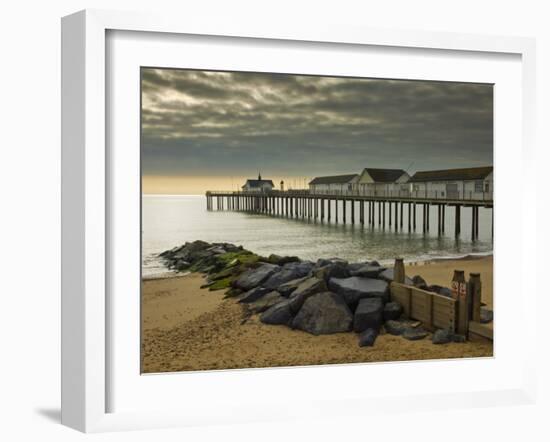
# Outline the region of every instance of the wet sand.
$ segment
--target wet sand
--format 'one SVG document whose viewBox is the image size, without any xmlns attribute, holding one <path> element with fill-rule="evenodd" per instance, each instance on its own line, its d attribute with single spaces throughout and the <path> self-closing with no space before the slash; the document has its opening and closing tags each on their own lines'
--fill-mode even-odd
<svg viewBox="0 0 550 442">
<path fill-rule="evenodd" d="M 387 334 L 379 336 L 373 347 L 360 348 L 357 343 L 357 335 L 353 333 L 315 336 L 283 326 L 262 325 L 257 316 L 247 317 L 245 307 L 230 299 L 223 299 L 223 291 L 212 292 L 200 288 L 204 281 L 201 275 L 192 274 L 184 276 L 142 281 L 142 371 L 146 373 L 197 370 L 310 365 L 364 362 L 397 361 L 487 356 L 492 356 L 493 344 L 468 342 L 439 345 L 432 344 L 429 337 L 421 341 L 408 341 L 401 337 Z M 408 276 L 419 274 L 430 283 L 448 286 L 454 269 L 480 272 L 482 277 L 484 302 L 492 306 L 492 257 L 434 262 L 422 265 L 407 266 Z"/>
</svg>

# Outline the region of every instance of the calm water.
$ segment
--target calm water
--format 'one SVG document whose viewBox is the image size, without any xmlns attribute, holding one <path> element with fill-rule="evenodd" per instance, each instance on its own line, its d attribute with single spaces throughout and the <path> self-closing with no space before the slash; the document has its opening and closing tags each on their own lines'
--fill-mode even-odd
<svg viewBox="0 0 550 442">
<path fill-rule="evenodd" d="M 479 208 L 479 238 L 474 243 L 471 239 L 471 208 L 462 208 L 461 239 L 455 240 L 454 235 L 454 209 L 449 207 L 446 211 L 446 236 L 437 237 L 437 208 L 432 206 L 430 216 L 430 232 L 423 235 L 421 222 L 422 208 L 417 206 L 417 232 L 407 232 L 407 211 L 405 207 L 403 221 L 404 227 L 402 231 L 395 231 L 393 226 L 382 231 L 377 225 L 373 228 L 360 226 L 358 213 L 356 213 L 356 226 L 330 223 L 317 222 L 226 211 L 207 211 L 205 196 L 160 196 L 144 195 L 142 200 L 143 274 L 148 275 L 165 272 L 165 268 L 156 257 L 160 252 L 185 242 L 199 239 L 211 242 L 228 242 L 240 245 L 258 254 L 267 255 L 273 253 L 281 255 L 295 255 L 305 259 L 315 260 L 320 257 L 339 257 L 352 261 L 376 259 L 382 262 L 391 260 L 398 255 L 409 261 L 416 261 L 439 257 L 461 256 L 473 253 L 492 253 L 491 222 L 491 209 Z M 351 222 L 348 203 L 347 223 Z M 342 216 L 340 205 L 339 221 Z M 377 224 L 378 216 L 376 211 L 375 219 Z M 334 218 L 334 205 L 331 212 Z"/>
</svg>

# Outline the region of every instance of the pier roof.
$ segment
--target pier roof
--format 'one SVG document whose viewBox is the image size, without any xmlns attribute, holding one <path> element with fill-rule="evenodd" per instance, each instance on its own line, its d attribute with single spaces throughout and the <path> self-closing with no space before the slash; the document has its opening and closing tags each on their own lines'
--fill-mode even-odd
<svg viewBox="0 0 550 442">
<path fill-rule="evenodd" d="M 274 187 L 273 181 L 271 180 L 267 180 L 259 179 L 261 180 L 253 179 L 248 179 L 245 184 L 241 187 L 249 186 L 247 187 L 261 187 L 261 186 L 266 184 L 270 185 Z"/>
<path fill-rule="evenodd" d="M 420 182 L 437 181 L 478 180 L 485 179 L 489 174 L 493 172 L 493 166 L 489 166 L 485 167 L 463 168 L 455 169 L 424 171 L 416 172 L 408 182 Z"/>
<path fill-rule="evenodd" d="M 383 183 L 392 183 L 398 180 L 402 176 L 406 173 L 405 170 L 399 169 L 393 169 L 371 168 L 364 168 L 363 175 L 366 171 L 373 180 L 374 182 Z"/>
<path fill-rule="evenodd" d="M 308 183 L 310 184 L 343 184 L 348 183 L 358 176 L 357 174 L 350 174 L 346 175 L 329 176 L 321 177 L 317 177 Z"/>
</svg>

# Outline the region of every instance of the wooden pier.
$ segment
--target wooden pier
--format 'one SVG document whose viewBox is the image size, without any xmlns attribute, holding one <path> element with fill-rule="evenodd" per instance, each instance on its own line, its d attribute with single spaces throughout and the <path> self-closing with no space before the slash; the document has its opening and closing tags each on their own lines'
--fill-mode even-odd
<svg viewBox="0 0 550 442">
<path fill-rule="evenodd" d="M 493 200 L 469 200 L 387 196 L 339 195 L 311 193 L 307 191 L 290 190 L 286 191 L 253 192 L 206 191 L 207 210 L 225 210 L 264 214 L 272 216 L 280 216 L 297 219 L 356 225 L 356 220 L 362 226 L 378 227 L 382 229 L 392 229 L 396 231 L 404 229 L 404 210 L 406 206 L 407 216 L 406 228 L 409 232 L 417 230 L 417 205 L 422 211 L 422 233 L 430 232 L 430 209 L 437 206 L 437 232 L 440 236 L 445 234 L 445 223 L 447 208 L 454 207 L 454 233 L 457 238 L 461 235 L 461 208 L 466 207 L 471 208 L 471 237 L 473 241 L 479 237 L 479 207 L 493 208 Z M 351 220 L 347 219 L 347 214 L 351 214 Z"/>
</svg>

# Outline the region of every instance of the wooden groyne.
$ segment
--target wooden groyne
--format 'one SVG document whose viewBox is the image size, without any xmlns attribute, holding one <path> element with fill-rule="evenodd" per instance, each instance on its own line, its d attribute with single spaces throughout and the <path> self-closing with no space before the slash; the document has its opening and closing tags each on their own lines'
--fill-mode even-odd
<svg viewBox="0 0 550 442">
<path fill-rule="evenodd" d="M 493 208 L 493 200 L 420 198 L 421 197 L 384 196 L 340 195 L 312 193 L 308 191 L 289 190 L 285 191 L 253 192 L 206 191 L 207 210 L 225 210 L 246 212 L 308 220 L 332 222 L 355 225 L 356 221 L 362 226 L 366 226 L 403 230 L 405 205 L 407 209 L 406 225 L 409 232 L 417 230 L 417 210 L 421 211 L 422 232 L 430 232 L 430 207 L 437 206 L 437 233 L 442 236 L 445 232 L 446 209 L 451 206 L 454 210 L 454 228 L 455 238 L 461 235 L 461 224 L 462 208 L 467 207 L 471 208 L 471 236 L 474 241 L 479 235 L 479 207 Z"/>
</svg>

